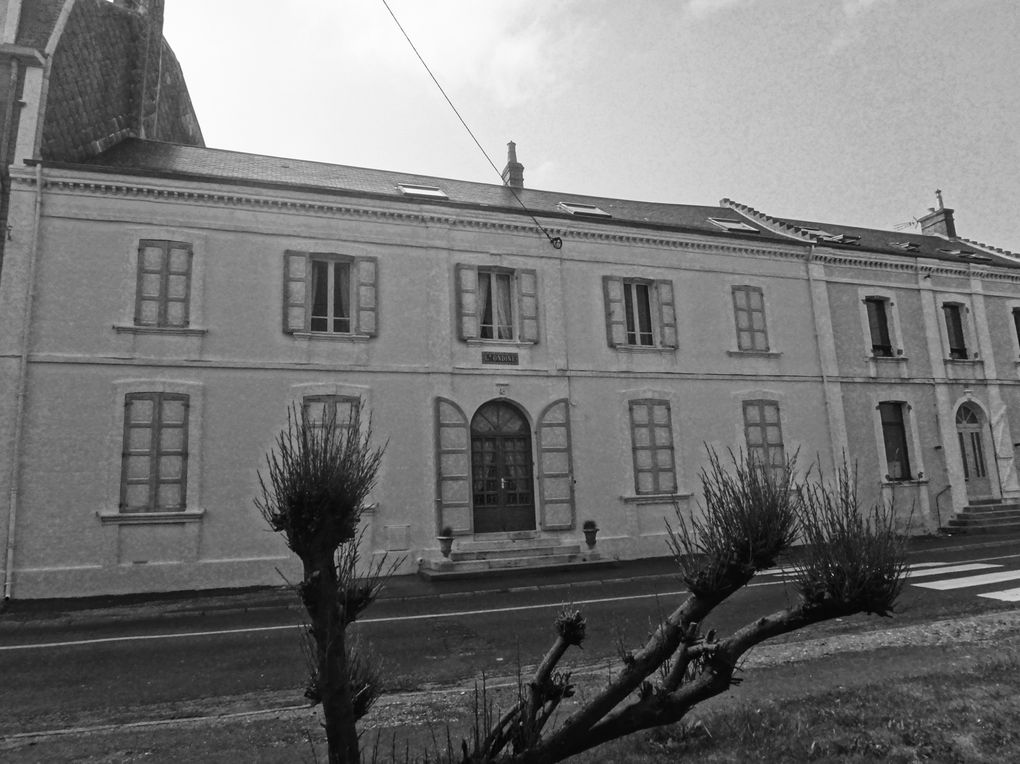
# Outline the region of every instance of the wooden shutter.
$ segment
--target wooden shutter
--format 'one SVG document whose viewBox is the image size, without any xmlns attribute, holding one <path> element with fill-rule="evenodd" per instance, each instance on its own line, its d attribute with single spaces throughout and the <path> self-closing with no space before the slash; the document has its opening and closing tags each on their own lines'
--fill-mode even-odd
<svg viewBox="0 0 1020 764">
<path fill-rule="evenodd" d="M 459 333 L 461 339 L 465 340 L 480 337 L 477 301 L 478 291 L 478 278 L 476 266 L 457 264 L 456 269 L 456 288 L 458 304 Z"/>
<path fill-rule="evenodd" d="M 568 399 L 560 399 L 550 404 L 540 415 L 537 426 L 538 450 L 538 466 L 542 529 L 548 530 L 567 529 L 575 527 L 575 511 L 570 430 L 569 403 Z"/>
<path fill-rule="evenodd" d="M 354 276 L 357 292 L 357 334 L 369 336 L 377 336 L 377 281 L 378 275 L 377 258 L 371 257 L 360 257 L 355 260 L 355 272 Z"/>
<path fill-rule="evenodd" d="M 607 337 L 609 346 L 614 347 L 626 344 L 626 321 L 623 280 L 616 277 L 603 276 L 603 282 L 605 305 Z"/>
<path fill-rule="evenodd" d="M 655 284 L 658 306 L 660 334 L 660 346 L 666 348 L 674 348 L 678 347 L 673 285 L 671 280 L 657 280 Z"/>
<path fill-rule="evenodd" d="M 283 332 L 292 333 L 306 330 L 306 297 L 307 257 L 306 253 L 300 252 L 287 251 L 284 256 L 283 305 Z"/>
<path fill-rule="evenodd" d="M 520 321 L 520 341 L 538 343 L 538 317 L 537 272 L 532 269 L 517 270 L 518 297 Z"/>
<path fill-rule="evenodd" d="M 470 436 L 468 420 L 461 408 L 448 399 L 437 398 L 435 404 L 435 451 L 437 482 L 436 487 L 436 534 L 447 525 L 456 533 L 470 533 L 472 529 L 471 490 Z"/>
</svg>

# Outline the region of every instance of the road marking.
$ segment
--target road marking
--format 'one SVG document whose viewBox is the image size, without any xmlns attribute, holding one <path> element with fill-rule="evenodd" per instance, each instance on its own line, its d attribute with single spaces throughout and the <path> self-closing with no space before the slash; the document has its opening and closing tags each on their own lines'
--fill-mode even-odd
<svg viewBox="0 0 1020 764">
<path fill-rule="evenodd" d="M 912 578 L 925 577 L 953 573 L 965 572 L 995 568 L 1001 568 L 1002 565 L 982 563 L 972 563 L 974 564 L 953 565 L 937 568 L 928 568 L 921 570 L 912 570 L 908 572 L 907 578 Z"/>
<path fill-rule="evenodd" d="M 1020 579 L 1020 571 L 1003 571 L 974 576 L 913 584 L 914 586 L 938 590 L 948 590 L 978 586 L 1013 580 Z"/>
<path fill-rule="evenodd" d="M 1015 588 L 996 592 L 980 594 L 976 596 L 987 598 L 1010 602 L 1020 601 L 1020 588 Z"/>
<path fill-rule="evenodd" d="M 387 623 L 498 614 L 502 613 L 610 603 L 640 599 L 663 598 L 687 595 L 687 590 L 571 601 L 473 610 L 360 619 L 357 624 Z M 144 635 L 133 635 L 31 644 L 0 645 L 0 652 L 9 651 L 71 647 L 123 642 L 177 639 L 269 632 L 303 628 L 303 624 L 258 627 Z M 750 583 L 745 588 L 751 588 L 783 584 L 783 581 Z"/>
</svg>

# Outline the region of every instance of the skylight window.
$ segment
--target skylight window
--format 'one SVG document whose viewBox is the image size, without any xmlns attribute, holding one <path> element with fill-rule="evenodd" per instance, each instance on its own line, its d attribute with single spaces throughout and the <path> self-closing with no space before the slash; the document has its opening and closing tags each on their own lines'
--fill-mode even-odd
<svg viewBox="0 0 1020 764">
<path fill-rule="evenodd" d="M 439 187 L 412 184 L 400 183 L 396 187 L 404 194 L 414 196 L 434 198 L 448 198 L 446 194 Z"/>
<path fill-rule="evenodd" d="M 966 250 L 950 248 L 939 248 L 938 252 L 948 255 L 962 257 L 966 258 L 975 254 L 972 250 Z"/>
<path fill-rule="evenodd" d="M 897 242 L 889 242 L 892 246 L 908 252 L 915 252 L 920 249 L 920 245 L 916 242 L 902 241 Z"/>
<path fill-rule="evenodd" d="M 969 251 L 960 251 L 957 256 L 963 259 L 976 262 L 990 262 L 993 260 L 990 256 Z"/>
<path fill-rule="evenodd" d="M 731 219 L 709 218 L 710 222 L 722 229 L 729 232 L 747 232 L 760 233 L 759 229 L 737 219 Z"/>
<path fill-rule="evenodd" d="M 594 217 L 613 217 L 608 213 L 596 206 L 587 204 L 571 202 L 561 202 L 557 205 L 560 209 L 574 215 Z"/>
</svg>

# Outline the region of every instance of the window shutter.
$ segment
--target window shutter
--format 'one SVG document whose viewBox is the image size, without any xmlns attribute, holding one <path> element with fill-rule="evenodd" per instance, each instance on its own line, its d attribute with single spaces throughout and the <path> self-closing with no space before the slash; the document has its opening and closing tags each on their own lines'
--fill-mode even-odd
<svg viewBox="0 0 1020 764">
<path fill-rule="evenodd" d="M 306 330 L 306 281 L 307 255 L 302 252 L 287 251 L 284 256 L 283 309 L 283 331 L 287 334 Z"/>
<path fill-rule="evenodd" d="M 459 330 L 460 338 L 464 340 L 480 337 L 479 320 L 477 305 L 478 287 L 477 267 L 468 265 L 458 264 L 456 268 L 456 281 L 458 304 Z"/>
<path fill-rule="evenodd" d="M 435 403 L 436 485 L 436 534 L 447 525 L 455 532 L 472 532 L 470 439 L 469 424 L 466 416 L 459 406 L 448 399 L 437 398 Z"/>
<path fill-rule="evenodd" d="M 575 512 L 569 410 L 569 400 L 561 399 L 550 404 L 540 415 L 537 428 L 538 448 L 538 465 L 542 528 L 546 530 L 568 529 L 575 527 Z"/>
<path fill-rule="evenodd" d="M 615 277 L 604 276 L 603 281 L 605 303 L 607 338 L 610 348 L 626 344 L 626 322 L 623 279 Z"/>
<path fill-rule="evenodd" d="M 673 284 L 671 280 L 659 280 L 655 282 L 657 296 L 660 327 L 660 345 L 665 348 L 674 348 L 678 346 Z"/>
<path fill-rule="evenodd" d="M 377 258 L 371 257 L 361 257 L 355 260 L 357 292 L 357 334 L 369 336 L 377 336 Z"/>
<path fill-rule="evenodd" d="M 538 335 L 537 272 L 531 268 L 517 271 L 518 294 L 520 321 L 520 341 L 538 343 Z"/>
</svg>

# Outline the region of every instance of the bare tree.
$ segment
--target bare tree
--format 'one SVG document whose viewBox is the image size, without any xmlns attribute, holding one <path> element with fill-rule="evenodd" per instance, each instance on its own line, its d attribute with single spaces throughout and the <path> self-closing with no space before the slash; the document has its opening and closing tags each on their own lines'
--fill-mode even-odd
<svg viewBox="0 0 1020 764">
<path fill-rule="evenodd" d="M 366 499 L 375 484 L 384 449 L 373 447 L 371 423 L 362 429 L 360 415 L 356 409 L 350 421 L 338 421 L 335 414 L 313 423 L 296 405 L 289 410 L 287 426 L 277 436 L 274 450 L 267 454 L 266 474 L 259 473 L 260 495 L 254 502 L 273 530 L 284 534 L 288 546 L 303 562 L 303 578 L 297 589 L 309 619 L 307 653 L 311 667 L 311 679 L 305 695 L 314 703 L 322 703 L 330 762 L 358 763 L 360 758 L 356 721 L 364 715 L 378 695 L 378 684 L 370 664 L 355 652 L 346 637 L 346 629 L 375 598 L 396 562 L 384 572 L 385 558 L 371 566 L 367 576 L 357 577 L 359 524 Z"/>
<path fill-rule="evenodd" d="M 642 648 L 625 656 L 623 669 L 599 693 L 546 735 L 542 731 L 563 699 L 573 694 L 569 673 L 555 670 L 568 649 L 584 642 L 585 620 L 579 611 L 564 611 L 556 621 L 557 638 L 513 708 L 492 723 L 486 734 L 476 734 L 472 751 L 463 745 L 464 762 L 556 762 L 636 731 L 679 721 L 699 703 L 721 693 L 738 680 L 733 675 L 743 654 L 762 641 L 826 620 L 862 612 L 889 616 L 903 584 L 906 568 L 903 540 L 895 533 L 892 512 L 877 507 L 862 515 L 856 491 L 856 475 L 844 464 L 831 484 L 818 479 L 803 487 L 795 484 L 793 460 L 781 471 L 733 454 L 731 468 L 724 467 L 715 453 L 710 451 L 708 467 L 702 471 L 704 510 L 701 516 L 686 522 L 678 511 L 678 525 L 670 530 L 671 548 L 690 594 L 661 623 Z M 714 609 L 749 582 L 757 571 L 771 567 L 799 538 L 806 544 L 794 563 L 798 601 L 792 606 L 752 621 L 723 639 L 699 629 Z"/>
</svg>

